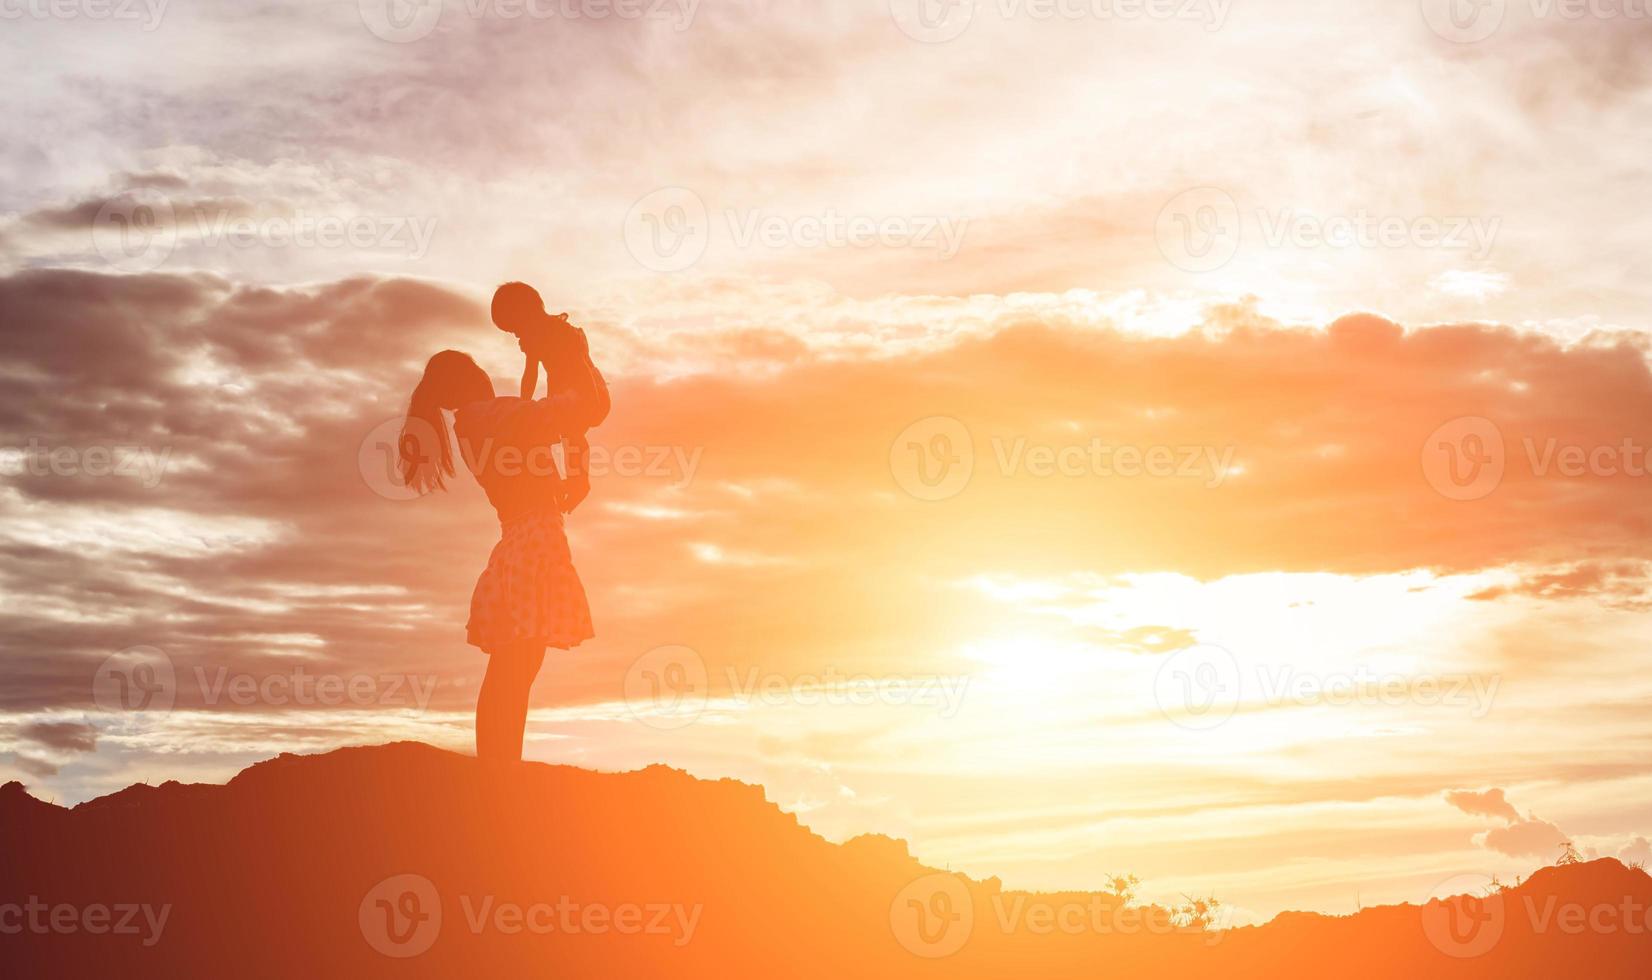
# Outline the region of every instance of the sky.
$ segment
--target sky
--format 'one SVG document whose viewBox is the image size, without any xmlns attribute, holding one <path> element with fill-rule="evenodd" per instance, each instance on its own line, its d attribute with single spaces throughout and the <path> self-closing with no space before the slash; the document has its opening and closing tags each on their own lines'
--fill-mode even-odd
<svg viewBox="0 0 1652 980">
<path fill-rule="evenodd" d="M 599 637 L 546 660 L 529 726 L 529 757 L 613 770 L 664 763 L 764 784 L 769 798 L 833 841 L 872 831 L 907 838 L 919 859 L 1024 889 L 1099 888 L 1109 874 L 1138 874 L 1147 899 L 1214 892 L 1243 920 L 1420 898 L 1457 876 L 1528 874 L 1570 840 L 1591 854 L 1652 859 L 1649 498 L 1652 398 L 1645 243 L 1652 25 L 1634 0 L 1297 4 L 1288 0 L 748 0 L 394 0 L 237 4 L 12 0 L 0 4 L 0 313 L 0 776 L 70 804 L 143 780 L 221 781 L 266 756 L 411 737 L 466 750 L 483 656 L 463 643 L 469 593 L 498 529 L 474 483 L 415 500 L 388 475 L 385 452 L 425 358 L 446 346 L 469 351 L 511 393 L 520 355 L 486 317 L 493 286 L 524 278 L 585 329 L 614 392 L 613 416 L 592 434 L 594 490 L 568 527 Z"/>
</svg>

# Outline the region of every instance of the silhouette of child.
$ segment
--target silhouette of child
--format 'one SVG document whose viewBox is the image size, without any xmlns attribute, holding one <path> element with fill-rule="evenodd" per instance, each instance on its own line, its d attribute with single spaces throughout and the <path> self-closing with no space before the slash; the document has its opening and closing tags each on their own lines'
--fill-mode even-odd
<svg viewBox="0 0 1652 980">
<path fill-rule="evenodd" d="M 605 383 L 590 360 L 588 342 L 582 330 L 572 325 L 566 313 L 553 316 L 546 312 L 541 295 L 532 287 L 522 282 L 510 282 L 497 289 L 492 304 L 492 319 L 496 326 L 516 337 L 526 360 L 521 386 L 521 398 L 532 401 L 538 388 L 539 369 L 543 364 L 547 379 L 547 398 L 571 401 L 579 397 L 574 389 L 579 372 L 590 371 L 606 413 L 607 394 Z M 565 479 L 561 502 L 564 513 L 570 512 L 589 495 L 589 441 L 584 431 L 569 432 L 563 439 Z"/>
</svg>

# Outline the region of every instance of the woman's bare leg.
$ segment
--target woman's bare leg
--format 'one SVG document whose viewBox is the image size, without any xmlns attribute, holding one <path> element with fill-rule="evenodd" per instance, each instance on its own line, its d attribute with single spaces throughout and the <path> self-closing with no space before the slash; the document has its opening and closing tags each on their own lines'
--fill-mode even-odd
<svg viewBox="0 0 1652 980">
<path fill-rule="evenodd" d="M 487 761 L 512 762 L 521 760 L 529 697 L 534 680 L 542 666 L 545 650 L 543 646 L 519 645 L 490 651 L 488 667 L 478 697 L 476 723 L 476 747 L 478 757 Z"/>
</svg>

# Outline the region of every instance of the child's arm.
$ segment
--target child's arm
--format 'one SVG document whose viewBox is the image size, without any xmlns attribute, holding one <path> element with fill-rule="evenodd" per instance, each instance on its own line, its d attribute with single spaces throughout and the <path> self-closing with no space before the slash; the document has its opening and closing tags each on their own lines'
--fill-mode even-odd
<svg viewBox="0 0 1652 980">
<path fill-rule="evenodd" d="M 526 362 L 520 388 L 520 395 L 522 399 L 532 401 L 538 386 L 538 371 L 540 363 L 540 356 L 529 352 L 526 358 Z"/>
</svg>

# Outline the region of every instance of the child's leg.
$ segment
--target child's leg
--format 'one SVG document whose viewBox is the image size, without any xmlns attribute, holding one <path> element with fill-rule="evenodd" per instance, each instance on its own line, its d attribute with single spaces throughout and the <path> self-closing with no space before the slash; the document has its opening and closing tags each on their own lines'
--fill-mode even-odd
<svg viewBox="0 0 1652 980">
<path fill-rule="evenodd" d="M 563 512 L 571 512 L 588 495 L 590 488 L 588 468 L 589 446 L 588 438 L 584 432 L 575 432 L 563 437 L 565 480 L 563 499 Z"/>
</svg>

